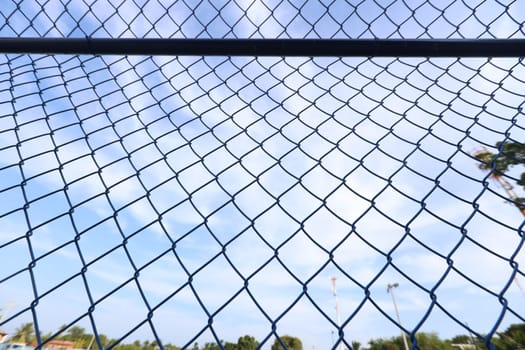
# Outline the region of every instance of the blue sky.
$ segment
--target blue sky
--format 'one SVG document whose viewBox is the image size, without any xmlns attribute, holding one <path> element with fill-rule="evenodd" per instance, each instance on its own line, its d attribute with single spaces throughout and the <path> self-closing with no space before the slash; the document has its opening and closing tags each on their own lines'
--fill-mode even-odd
<svg viewBox="0 0 525 350">
<path fill-rule="evenodd" d="M 54 332 L 86 313 L 91 304 L 81 277 L 82 258 L 88 266 L 85 275 L 91 297 L 97 304 L 92 314 L 98 330 L 118 339 L 147 318 L 148 308 L 156 308 L 151 323 L 161 339 L 183 346 L 207 325 L 210 314 L 218 338 L 232 341 L 247 333 L 261 340 L 271 334 L 271 320 L 277 320 L 277 333 L 298 335 L 307 348 L 328 348 L 336 320 L 330 277 L 337 276 L 341 315 L 348 341 L 398 335 L 399 329 L 379 311 L 395 317 L 387 283 L 399 282 L 396 294 L 403 323 L 408 330 L 437 331 L 443 338 L 467 332 L 436 307 L 426 316 L 432 302 L 428 293 L 409 280 L 431 290 L 448 269 L 444 257 L 457 249 L 451 257 L 457 269 L 496 295 L 505 290 L 513 270 L 498 254 L 523 265 L 524 256 L 519 249 L 522 217 L 515 207 L 504 203 L 502 189 L 492 181 L 486 190 L 480 182 L 487 177 L 467 154 L 504 139 L 523 140 L 525 126 L 518 110 L 523 102 L 523 65 L 516 59 L 291 58 L 24 56 L 7 55 L 0 60 L 0 186 L 0 252 L 0 305 L 8 305 L 5 316 L 21 314 L 1 326 L 9 331 L 33 318 L 27 309 L 35 299 L 28 270 L 18 273 L 32 262 L 25 234 L 31 229 L 30 243 L 37 261 L 32 269 L 39 301 L 35 309 L 41 330 Z M 474 13 L 490 29 L 480 26 L 466 6 L 453 4 L 440 10 L 421 3 L 408 3 L 415 15 L 399 2 L 382 11 L 370 1 L 356 7 L 333 4 L 327 14 L 319 3 L 282 3 L 266 21 L 272 2 L 203 3 L 195 10 L 205 29 L 180 2 L 163 11 L 163 2 L 148 2 L 143 9 L 149 21 L 136 15 L 139 2 L 116 5 L 98 0 L 85 18 L 86 5 L 72 4 L 67 16 L 56 2 L 47 3 L 44 14 L 32 1 L 20 5 L 34 27 L 10 4 L 0 11 L 9 23 L 0 27 L 0 35 L 163 37 L 437 37 L 521 37 L 515 31 L 524 11 L 514 2 L 503 17 L 501 4 L 486 1 Z M 480 334 L 490 332 L 503 309 L 498 298 L 451 271 L 435 291 L 439 305 Z M 510 308 L 523 315 L 523 293 L 514 282 L 504 294 Z M 150 325 L 146 323 L 124 341 L 153 338 Z M 296 279 L 308 283 L 308 295 L 293 304 L 304 288 Z M 501 327 L 521 321 L 507 312 Z M 201 344 L 213 338 L 209 328 L 197 339 Z M 351 279 L 327 260 L 332 249 L 335 261 Z M 360 305 L 366 296 L 361 286 L 367 286 L 372 300 Z M 76 323 L 90 330 L 88 316 Z M 410 279 L 386 263 L 389 252 L 394 265 Z M 462 238 L 461 226 L 476 243 Z M 472 202 L 479 204 L 480 212 L 473 215 Z M 186 283 L 191 273 L 194 293 Z M 129 281 L 140 268 L 138 279 Z M 272 258 L 277 246 L 279 260 Z M 397 32 L 388 22 L 399 24 Z"/>
</svg>

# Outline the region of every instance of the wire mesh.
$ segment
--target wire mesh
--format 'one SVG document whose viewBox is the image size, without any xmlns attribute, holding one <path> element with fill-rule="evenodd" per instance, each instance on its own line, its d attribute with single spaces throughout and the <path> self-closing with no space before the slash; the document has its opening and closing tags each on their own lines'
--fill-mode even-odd
<svg viewBox="0 0 525 350">
<path fill-rule="evenodd" d="M 264 349 L 288 333 L 300 337 L 306 347 L 349 348 L 374 338 L 406 333 L 411 346 L 418 349 L 417 333 L 435 331 L 446 337 L 467 332 L 491 347 L 491 339 L 510 324 L 525 322 L 523 296 L 523 217 L 505 188 L 494 179 L 494 164 L 483 164 L 474 154 L 484 148 L 502 156 L 498 141 L 522 144 L 525 134 L 524 112 L 525 70 L 522 58 L 390 58 L 184 57 L 3 54 L 0 58 L 0 301 L 3 314 L 0 326 L 13 335 L 21 323 L 32 322 L 36 333 L 31 346 L 45 347 L 76 325 L 95 335 L 85 347 L 111 348 L 138 339 L 149 339 L 163 349 L 170 343 L 185 348 L 200 344 L 233 340 L 245 334 L 254 335 Z M 37 2 L 21 0 L 2 3 L 0 35 L 6 37 L 321 38 L 523 38 L 524 6 L 521 2 L 416 1 L 307 2 L 280 1 L 119 1 Z M 496 178 L 516 185 L 521 171 L 518 165 Z"/>
</svg>

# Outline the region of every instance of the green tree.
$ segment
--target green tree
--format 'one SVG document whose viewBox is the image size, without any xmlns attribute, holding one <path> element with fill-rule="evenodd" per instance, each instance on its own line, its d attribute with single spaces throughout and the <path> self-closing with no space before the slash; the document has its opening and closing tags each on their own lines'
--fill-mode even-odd
<svg viewBox="0 0 525 350">
<path fill-rule="evenodd" d="M 483 339 L 481 338 L 475 338 L 472 336 L 461 334 L 463 335 L 457 335 L 452 338 L 452 339 L 447 341 L 446 343 L 451 346 L 454 344 L 458 345 L 459 344 L 468 344 L 472 345 L 478 349 L 483 349 L 486 347 Z M 457 346 L 453 347 L 453 348 L 457 349 Z M 499 349 L 499 347 L 496 348 Z"/>
<path fill-rule="evenodd" d="M 446 342 L 440 339 L 436 333 L 426 333 L 422 332 L 416 334 L 417 345 L 420 349 L 431 350 L 446 350 L 451 349 L 451 346 Z"/>
<path fill-rule="evenodd" d="M 221 350 L 220 346 L 215 342 L 208 342 L 206 343 L 205 343 L 202 349 L 203 350 Z"/>
<path fill-rule="evenodd" d="M 481 163 L 477 166 L 483 170 L 492 171 L 491 176 L 496 179 L 501 177 L 512 167 L 516 165 L 525 165 L 525 144 L 514 142 L 497 142 L 496 147 L 501 151 L 497 153 L 493 153 L 487 150 L 476 153 L 475 156 Z M 518 208 L 525 214 L 525 206 L 521 204 L 525 202 L 525 198 L 515 198 Z M 519 180 L 515 181 L 525 190 L 525 172 L 522 172 Z"/>
<path fill-rule="evenodd" d="M 481 163 L 477 166 L 483 170 L 491 171 L 491 176 L 502 184 L 503 187 L 507 187 L 504 182 L 503 176 L 512 166 L 520 164 L 525 165 L 525 144 L 517 142 L 499 142 L 495 144 L 498 149 L 498 153 L 493 153 L 485 149 L 481 152 L 476 153 L 475 156 Z M 525 216 L 525 198 L 521 197 L 517 197 L 514 193 L 509 193 L 511 199 L 522 214 Z M 518 185 L 522 186 L 525 190 L 525 172 L 522 172 L 519 180 L 516 181 Z"/>
<path fill-rule="evenodd" d="M 119 344 L 117 348 L 119 350 L 142 350 L 142 347 L 140 341 L 136 341 L 130 344 Z"/>
<path fill-rule="evenodd" d="M 33 323 L 25 323 L 15 330 L 15 334 L 11 337 L 11 341 L 14 342 L 20 342 L 28 344 L 32 344 L 36 342 L 35 329 L 34 331 Z"/>
<path fill-rule="evenodd" d="M 352 349 L 355 350 L 360 350 L 361 346 L 361 343 L 358 341 L 352 341 L 351 344 Z"/>
<path fill-rule="evenodd" d="M 393 339 L 376 338 L 378 339 L 373 339 L 368 342 L 369 346 L 368 350 L 404 350 L 404 348 L 403 347 L 399 347 L 396 343 L 391 340 Z"/>
<path fill-rule="evenodd" d="M 147 340 L 144 340 L 142 346 L 142 350 L 155 350 L 157 346 L 157 341 L 155 340 L 151 341 Z"/>
<path fill-rule="evenodd" d="M 180 350 L 180 347 L 179 347 L 175 345 L 171 345 L 173 344 L 169 343 L 165 345 L 164 344 L 164 349 L 167 350 Z"/>
<path fill-rule="evenodd" d="M 111 339 L 109 339 L 107 335 L 103 334 L 99 334 L 99 339 L 103 346 L 107 346 L 111 343 Z"/>
<path fill-rule="evenodd" d="M 224 345 L 223 344 L 225 350 L 237 350 L 239 349 L 237 344 L 235 343 L 229 342 L 225 342 Z"/>
<path fill-rule="evenodd" d="M 402 336 L 397 336 L 392 338 L 391 339 L 392 343 L 395 344 L 396 347 L 400 349 L 405 349 L 404 342 Z M 411 342 L 407 335 L 408 346 L 411 347 Z"/>
<path fill-rule="evenodd" d="M 451 343 L 456 344 L 470 344 L 471 342 L 471 338 L 467 335 L 455 335 L 450 341 Z"/>
<path fill-rule="evenodd" d="M 74 327 L 69 328 L 67 332 L 67 333 L 73 340 L 81 338 L 86 335 L 85 329 L 81 327 L 77 326 L 72 326 Z"/>
<path fill-rule="evenodd" d="M 59 339 L 63 340 L 72 341 L 75 343 L 75 348 L 86 348 L 91 341 L 92 335 L 87 333 L 84 328 L 77 326 L 73 326 L 67 330 L 66 334 L 59 338 Z M 65 329 L 65 326 L 60 327 Z"/>
<path fill-rule="evenodd" d="M 484 170 L 493 170 L 493 176 L 501 176 L 504 172 L 508 171 L 510 167 L 521 164 L 525 164 L 525 144 L 514 142 L 497 142 L 496 147 L 502 152 L 495 153 L 485 150 L 476 154 L 475 157 L 483 163 L 478 166 Z M 525 187 L 525 183 L 519 183 L 520 185 Z M 523 178 L 525 173 L 522 173 L 521 177 Z"/>
<path fill-rule="evenodd" d="M 287 335 L 286 335 L 279 337 L 281 341 L 279 343 L 279 339 L 276 338 L 271 348 L 271 350 L 302 350 L 303 348 L 302 342 L 299 338 Z M 285 348 L 281 345 L 281 342 L 287 347 Z"/>
<path fill-rule="evenodd" d="M 498 337 L 493 339 L 493 343 L 495 344 L 497 349 L 507 350 L 514 349 L 520 349 L 525 348 L 525 322 L 520 324 L 513 324 L 508 327 L 504 332 L 498 333 Z"/>
<path fill-rule="evenodd" d="M 252 336 L 248 335 L 244 335 L 244 336 L 239 337 L 237 343 L 237 350 L 254 350 L 259 346 L 259 342 Z"/>
</svg>

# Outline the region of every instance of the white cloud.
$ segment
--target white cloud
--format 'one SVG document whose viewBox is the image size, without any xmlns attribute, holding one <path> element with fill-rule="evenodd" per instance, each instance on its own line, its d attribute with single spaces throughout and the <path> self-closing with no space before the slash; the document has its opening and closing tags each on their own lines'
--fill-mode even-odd
<svg viewBox="0 0 525 350">
<path fill-rule="evenodd" d="M 123 72 L 118 78 L 96 88 L 98 93 L 115 92 L 78 112 L 89 139 L 73 126 L 53 135 L 60 147 L 56 155 L 63 164 L 98 147 L 95 153 L 65 164 L 62 171 L 67 183 L 82 178 L 68 190 L 74 204 L 110 189 L 107 195 L 119 213 L 115 215 L 104 195 L 74 211 L 80 231 L 109 217 L 109 221 L 85 232 L 78 243 L 91 261 L 123 242 L 117 223 L 125 236 L 140 230 L 127 244 L 139 268 L 172 246 L 158 224 L 141 231 L 142 227 L 158 220 L 156 210 L 163 213 L 162 223 L 174 241 L 205 222 L 221 243 L 217 243 L 203 225 L 176 243 L 176 252 L 191 274 L 199 269 L 192 282 L 210 313 L 221 307 L 244 283 L 222 256 L 208 264 L 226 242 L 245 229 L 241 236 L 226 246 L 226 255 L 246 278 L 256 272 L 247 285 L 263 309 L 274 318 L 281 314 L 302 291 L 302 286 L 273 258 L 275 249 L 297 232 L 296 236 L 279 248 L 278 257 L 303 283 L 321 268 L 333 250 L 334 262 L 358 282 L 370 288 L 373 300 L 391 316 L 394 310 L 385 288 L 387 283 L 399 280 L 399 306 L 408 327 L 415 327 L 430 304 L 430 297 L 390 267 L 381 272 L 394 245 L 405 239 L 392 254 L 392 262 L 411 278 L 431 289 L 447 268 L 448 264 L 404 235 L 407 222 L 413 235 L 446 256 L 460 239 L 460 231 L 445 221 L 461 226 L 472 214 L 472 205 L 447 194 L 481 190 L 481 184 L 451 172 L 438 178 L 443 189 L 436 189 L 436 176 L 448 167 L 445 161 L 459 149 L 442 140 L 457 143 L 464 134 L 446 127 L 439 112 L 454 98 L 441 90 L 438 101 L 418 100 L 425 108 L 415 111 L 414 102 L 434 81 L 418 75 L 419 69 L 443 72 L 426 61 L 360 60 L 360 69 L 345 68 L 340 60 L 330 76 L 318 75 L 320 60 L 298 59 L 257 59 L 257 65 L 271 67 L 272 77 L 266 75 L 254 84 L 268 93 L 258 98 L 256 89 L 248 92 L 232 82 L 212 88 L 222 81 L 216 76 L 238 73 L 248 59 L 157 58 L 146 63 L 130 59 L 136 70 L 150 70 L 159 64 L 171 83 L 155 88 L 136 80 L 145 77 L 132 71 L 128 61 L 111 62 L 112 73 Z M 512 229 L 503 229 L 501 222 L 516 228 L 520 218 L 494 204 L 494 197 L 486 192 L 479 201 L 484 213 L 493 213 L 500 223 L 473 219 L 467 226 L 469 235 L 490 249 L 508 257 L 520 239 Z M 133 282 L 96 309 L 96 319 L 102 329 L 121 334 L 146 318 L 146 310 Z M 456 267 L 492 290 L 500 291 L 511 275 L 509 264 L 466 242 L 452 258 Z M 171 253 L 144 269 L 138 279 L 152 305 L 160 302 L 189 279 Z M 176 341 L 185 341 L 208 320 L 187 287 L 155 313 L 154 325 L 170 336 L 165 324 L 176 313 L 183 333 Z M 331 263 L 309 283 L 309 294 L 333 318 L 329 276 L 338 275 L 345 319 L 364 297 L 364 291 L 348 280 Z M 88 267 L 89 282 L 96 300 L 135 274 L 122 248 Z M 326 323 L 315 308 L 303 299 L 279 323 L 279 332 L 304 333 L 309 345 L 326 341 L 332 331 L 328 323 L 317 329 L 317 321 Z M 237 338 L 236 329 L 226 331 L 225 324 L 247 319 L 248 329 L 264 337 L 271 329 L 244 291 L 237 299 L 217 315 L 215 325 L 228 341 Z M 453 272 L 436 292 L 450 310 L 471 318 L 471 313 L 458 299 L 485 300 L 486 294 Z M 48 135 L 22 146 L 25 157 L 44 151 L 49 152 L 24 164 L 26 176 L 60 168 Z M 409 82 L 418 88 L 401 85 L 380 109 L 378 101 L 389 94 L 369 77 L 393 65 L 412 72 Z M 353 337 L 353 323 L 369 337 L 378 335 L 365 330 L 385 317 L 368 304 L 348 327 Z M 61 177 L 40 177 L 31 183 L 46 190 L 63 188 Z M 26 138 L 50 132 L 45 124 L 38 122 L 28 124 L 19 132 Z M 393 186 L 416 198 L 410 199 L 387 187 L 389 177 L 401 167 L 407 165 L 432 179 L 408 171 L 392 177 Z M 38 241 L 34 248 L 41 252 L 54 248 L 63 238 L 57 235 Z M 130 310 L 130 318 L 115 328 L 112 312 L 118 307 Z M 79 257 L 69 250 L 59 250 L 54 257 L 70 263 Z M 345 69 L 353 72 L 343 85 L 328 82 Z M 18 156 L 13 152 L 0 160 L 5 164 L 18 163 Z M 267 82 L 286 78 L 286 85 L 266 89 Z M 454 169 L 461 169 L 466 159 L 453 158 Z M 302 85 L 317 80 L 327 90 Z M 162 111 L 156 105 L 154 96 L 162 96 Z M 139 182 L 132 165 L 138 168 L 145 187 Z M 64 143 L 76 137 L 83 138 L 65 147 Z M 418 213 L 424 198 L 427 211 Z M 90 119 L 82 116 L 107 111 Z M 250 67 L 241 70 L 252 79 Z M 14 143 L 11 132 L 4 143 Z M 50 202 L 49 207 L 69 210 Z M 94 97 L 73 94 L 75 99 Z M 357 99 L 349 98 L 363 88 Z M 113 23 L 116 34 L 122 28 Z M 67 232 L 73 240 L 77 232 Z M 461 198 L 473 201 L 473 195 Z M 139 23 L 134 29 L 145 30 Z"/>
</svg>

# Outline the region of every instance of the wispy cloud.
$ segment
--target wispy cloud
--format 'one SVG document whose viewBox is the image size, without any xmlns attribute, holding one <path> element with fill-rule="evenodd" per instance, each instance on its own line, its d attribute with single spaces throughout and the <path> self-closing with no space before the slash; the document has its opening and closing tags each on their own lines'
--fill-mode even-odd
<svg viewBox="0 0 525 350">
<path fill-rule="evenodd" d="M 517 284 L 504 291 L 513 271 L 508 256 L 523 265 L 523 253 L 516 251 L 521 239 L 518 228 L 523 217 L 489 190 L 503 193 L 499 187 L 482 185 L 484 176 L 465 153 L 480 142 L 492 145 L 508 132 L 518 141 L 523 133 L 515 114 L 522 101 L 522 85 L 516 60 L 457 59 L 354 59 L 179 57 L 47 58 L 34 62 L 24 57 L 9 63 L 35 67 L 17 70 L 13 106 L 17 111 L 16 120 L 6 111 L 0 121 L 7 131 L 0 133 L 1 161 L 3 186 L 21 185 L 13 190 L 0 192 L 2 213 L 18 209 L 7 217 L 0 233 L 0 245 L 34 230 L 30 239 L 37 258 L 69 241 L 67 246 L 37 261 L 34 267 L 38 294 L 59 287 L 40 301 L 37 310 L 46 329 L 53 329 L 86 312 L 90 305 L 80 277 L 62 286 L 63 280 L 83 270 L 80 254 L 89 266 L 85 273 L 95 304 L 94 316 L 99 330 L 119 337 L 147 318 L 146 302 L 155 309 L 152 321 L 161 338 L 183 345 L 209 323 L 207 312 L 213 315 L 213 328 L 228 341 L 246 332 L 263 339 L 277 321 L 277 332 L 301 336 L 309 346 L 330 346 L 335 327 L 317 309 L 321 309 L 335 322 L 330 276 L 338 277 L 342 317 L 348 340 L 398 334 L 398 330 L 376 307 L 393 317 L 394 310 L 385 285 L 395 281 L 401 284 L 396 292 L 405 327 L 410 330 L 420 322 L 433 301 L 425 289 L 434 289 L 438 303 L 483 334 L 502 306 L 496 294 L 503 293 L 513 307 L 520 308 Z M 272 12 L 260 3 L 235 3 L 248 14 L 229 31 L 219 24 L 210 34 L 179 6 L 143 8 L 160 23 L 186 22 L 168 34 L 164 26 L 137 15 L 140 10 L 129 2 L 120 7 L 117 15 L 82 19 L 83 34 L 130 36 L 271 36 L 318 35 L 308 22 L 324 9 L 286 7 Z M 330 37 L 347 29 L 357 36 L 374 36 L 389 30 L 379 19 L 368 29 L 355 17 L 346 23 L 314 24 Z M 16 295 L 21 310 L 34 300 L 27 271 L 2 282 L 0 298 Z M 1 248 L 8 276 L 32 263 L 26 239 Z M 435 308 L 423 327 L 436 327 L 448 336 L 463 331 Z M 80 32 L 63 16 L 54 24 L 63 33 Z M 510 35 L 507 16 L 487 33 Z M 463 35 L 479 35 L 479 28 L 458 18 Z M 361 18 L 371 18 L 381 8 L 359 8 Z M 116 308 L 127 309 L 129 318 L 115 322 Z M 147 324 L 130 337 L 152 337 Z M 86 10 L 82 4 L 72 4 L 73 19 Z M 46 13 L 55 18 L 63 11 L 49 4 Z M 223 8 L 222 15 L 236 17 L 239 8 Z M 66 300 L 76 306 L 57 312 L 55 307 Z M 421 24 L 409 21 L 402 24 L 416 33 Z M 352 314 L 368 294 L 371 298 L 351 320 Z M 443 278 L 450 265 L 468 277 L 453 271 Z M 26 211 L 22 188 L 31 202 Z M 284 14 L 297 20 L 284 24 Z M 127 284 L 111 295 L 107 294 L 128 280 Z M 489 305 L 486 311 L 477 310 L 480 303 Z M 305 290 L 316 306 L 305 295 L 291 306 Z M 49 72 L 46 67 L 60 64 L 60 68 Z M 208 332 L 199 341 L 212 340 Z M 32 227 L 26 227 L 25 211 Z M 484 17 L 492 14 L 483 6 Z M 469 279 L 488 289 L 487 293 Z M 42 90 L 42 98 L 32 94 Z"/>
</svg>

